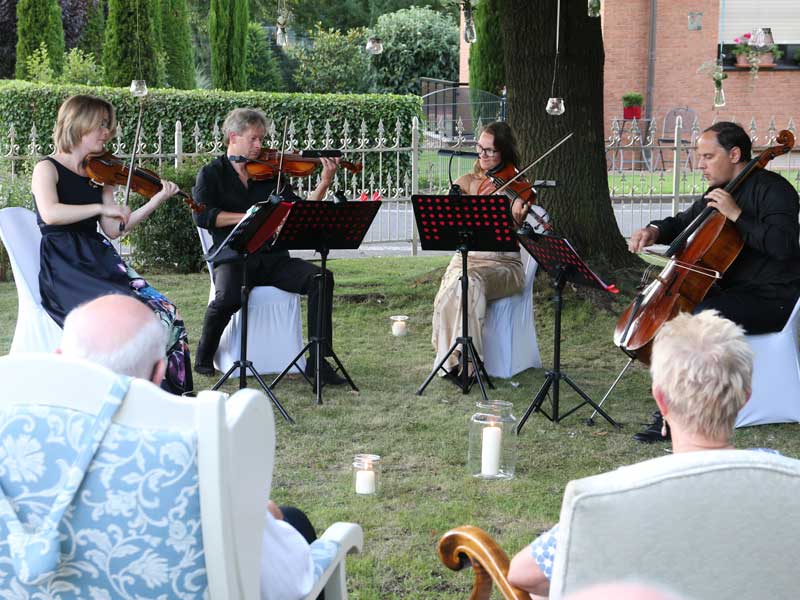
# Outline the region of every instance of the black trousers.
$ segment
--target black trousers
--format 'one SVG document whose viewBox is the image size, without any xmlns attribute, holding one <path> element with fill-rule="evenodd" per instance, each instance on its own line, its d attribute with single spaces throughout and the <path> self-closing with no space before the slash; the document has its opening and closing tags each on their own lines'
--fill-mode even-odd
<svg viewBox="0 0 800 600">
<path fill-rule="evenodd" d="M 325 309 L 322 320 L 322 331 L 318 332 L 317 319 L 317 309 L 320 301 L 318 276 L 321 272 L 320 267 L 301 259 L 293 258 L 283 255 L 259 254 L 248 258 L 247 265 L 248 288 L 265 285 L 273 286 L 288 292 L 302 294 L 308 296 L 308 337 L 325 336 L 332 347 L 332 304 L 334 281 L 332 273 L 326 270 L 326 290 Z M 222 333 L 233 315 L 241 308 L 242 262 L 214 265 L 213 272 L 216 294 L 206 310 L 203 328 L 196 356 L 196 363 L 210 364 L 217 349 Z"/>
<path fill-rule="evenodd" d="M 784 327 L 794 307 L 800 293 L 793 292 L 789 289 L 785 298 L 767 298 L 759 296 L 751 290 L 722 290 L 718 288 L 712 288 L 704 300 L 695 307 L 693 314 L 710 309 L 715 309 L 724 317 L 729 319 L 743 327 L 747 334 L 758 334 L 779 331 Z"/>
</svg>

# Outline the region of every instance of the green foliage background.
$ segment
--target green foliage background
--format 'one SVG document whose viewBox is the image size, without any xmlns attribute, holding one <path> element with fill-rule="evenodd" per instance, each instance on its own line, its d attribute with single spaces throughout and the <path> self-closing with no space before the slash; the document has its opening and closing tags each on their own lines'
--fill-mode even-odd
<svg viewBox="0 0 800 600">
<path fill-rule="evenodd" d="M 61 9 L 57 0 L 19 0 L 16 12 L 17 19 L 16 76 L 19 80 L 28 78 L 27 59 L 44 43 L 50 60 L 50 64 L 55 75 L 59 75 L 62 70 L 64 55 L 64 34 L 61 16 Z"/>
<path fill-rule="evenodd" d="M 501 0 L 484 0 L 475 7 L 474 17 L 477 39 L 470 47 L 469 62 L 470 88 L 489 91 L 494 94 L 499 94 L 501 89 L 505 84 L 505 75 L 503 39 L 500 26 Z"/>
<path fill-rule="evenodd" d="M 104 40 L 105 20 L 104 10 L 105 2 L 102 0 L 94 0 L 89 3 L 87 10 L 87 19 L 77 47 L 87 53 L 91 53 L 98 64 L 102 64 L 102 49 Z"/>
<path fill-rule="evenodd" d="M 163 84 L 163 62 L 159 66 L 161 49 L 155 31 L 151 7 L 157 0 L 150 2 L 133 3 L 128 0 L 109 0 L 103 52 L 103 61 L 107 84 L 119 86 L 128 86 L 133 79 L 145 79 L 149 86 L 158 87 Z"/>
<path fill-rule="evenodd" d="M 195 83 L 194 64 L 188 18 L 187 0 L 160 0 L 161 16 L 161 28 L 162 42 L 169 45 L 169 52 L 165 52 L 166 60 L 165 68 L 166 82 L 170 87 L 181 89 L 194 89 Z"/>
<path fill-rule="evenodd" d="M 419 76 L 451 80 L 456 80 L 458 71 L 458 27 L 452 19 L 429 8 L 412 7 L 379 17 L 373 33 L 383 40 L 384 52 L 372 58 L 373 64 L 376 70 L 377 89 L 383 92 L 404 94 L 419 93 Z"/>
<path fill-rule="evenodd" d="M 370 57 L 364 49 L 367 37 L 366 29 L 354 28 L 342 33 L 334 29 L 324 29 L 318 24 L 312 35 L 313 46 L 296 48 L 289 51 L 298 63 L 294 75 L 294 81 L 298 89 L 313 93 L 366 93 L 374 90 L 374 77 L 370 62 Z"/>
<path fill-rule="evenodd" d="M 211 52 L 211 71 L 213 86 L 218 89 L 225 90 L 242 90 L 246 88 L 247 27 L 249 21 L 247 0 L 211 0 L 208 22 L 209 26 L 209 37 Z"/>
<path fill-rule="evenodd" d="M 262 25 L 258 23 L 252 22 L 248 26 L 248 42 L 247 46 L 248 58 L 246 67 L 247 71 L 247 85 L 249 89 L 254 90 L 275 92 L 280 91 L 285 91 L 285 85 L 276 56 L 272 52 L 267 38 L 267 34 Z"/>
</svg>

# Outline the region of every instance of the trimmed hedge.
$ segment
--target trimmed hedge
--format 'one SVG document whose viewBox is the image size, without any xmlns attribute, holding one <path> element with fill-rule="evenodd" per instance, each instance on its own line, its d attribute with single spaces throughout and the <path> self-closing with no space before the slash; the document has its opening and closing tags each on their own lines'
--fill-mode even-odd
<svg viewBox="0 0 800 600">
<path fill-rule="evenodd" d="M 329 119 L 335 140 L 345 120 L 349 123 L 353 139 L 357 136 L 361 121 L 365 121 L 371 136 L 376 132 L 378 123 L 382 119 L 387 132 L 393 135 L 396 118 L 404 125 L 402 145 L 410 145 L 410 126 L 413 116 L 421 117 L 421 100 L 418 96 L 381 94 L 300 94 L 257 92 L 228 92 L 216 90 L 188 90 L 152 89 L 147 97 L 143 125 L 145 141 L 154 142 L 159 120 L 163 123 L 168 152 L 175 120 L 183 123 L 185 149 L 191 149 L 191 132 L 196 121 L 208 143 L 216 120 L 221 125 L 225 115 L 233 108 L 247 106 L 259 107 L 270 117 L 281 123 L 285 117 L 293 119 L 298 129 L 298 140 L 304 136 L 307 121 L 313 121 L 318 140 L 321 136 L 325 121 Z M 4 139 L 12 122 L 21 140 L 27 140 L 31 126 L 35 125 L 45 152 L 59 106 L 68 96 L 81 93 L 102 96 L 113 104 L 124 127 L 125 141 L 131 145 L 138 113 L 138 101 L 124 88 L 40 84 L 11 80 L 0 82 L 0 136 Z"/>
</svg>

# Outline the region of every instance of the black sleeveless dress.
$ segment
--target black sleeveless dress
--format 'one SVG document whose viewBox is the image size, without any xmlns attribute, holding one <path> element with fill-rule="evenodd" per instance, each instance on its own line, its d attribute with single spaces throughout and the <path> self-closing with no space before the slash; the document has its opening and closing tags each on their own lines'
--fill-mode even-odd
<svg viewBox="0 0 800 600">
<path fill-rule="evenodd" d="M 178 395 L 193 388 L 187 333 L 182 320 L 178 317 L 175 305 L 151 286 L 123 261 L 109 241 L 98 230 L 99 216 L 66 225 L 46 225 L 37 211 L 37 219 L 41 232 L 39 284 L 43 307 L 62 328 L 65 317 L 74 307 L 101 296 L 115 293 L 134 296 L 152 309 L 168 330 L 167 355 L 167 372 L 162 387 Z M 78 175 L 51 157 L 46 157 L 58 171 L 57 193 L 60 203 L 72 205 L 102 204 L 102 189 L 92 185 L 89 178 Z"/>
</svg>

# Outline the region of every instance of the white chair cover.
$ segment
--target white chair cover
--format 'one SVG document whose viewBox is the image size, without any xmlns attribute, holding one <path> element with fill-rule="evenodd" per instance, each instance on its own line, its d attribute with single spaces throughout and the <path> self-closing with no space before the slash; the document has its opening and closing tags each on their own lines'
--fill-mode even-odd
<svg viewBox="0 0 800 600">
<path fill-rule="evenodd" d="M 755 354 L 751 398 L 738 414 L 736 427 L 773 423 L 800 422 L 800 358 L 798 350 L 798 327 L 800 323 L 800 300 L 798 300 L 784 328 L 779 332 L 747 336 L 747 340 Z"/>
<path fill-rule="evenodd" d="M 271 286 L 257 286 L 252 289 L 249 297 L 247 357 L 259 373 L 279 373 L 290 363 L 303 347 L 301 316 L 299 295 L 287 292 Z M 225 373 L 239 357 L 241 337 L 241 311 L 237 311 L 222 334 L 219 346 L 214 358 L 214 367 Z M 212 245 L 211 236 L 207 230 L 197 227 L 204 254 Z M 211 282 L 208 303 L 214 298 L 215 290 L 211 263 L 207 263 Z M 305 368 L 305 356 L 298 361 L 301 369 Z"/>
<path fill-rule="evenodd" d="M 570 482 L 565 490 L 557 537 L 557 547 L 549 597 L 555 600 L 590 584 L 632 578 L 653 582 L 692 598 L 722 600 L 790 600 L 798 597 L 797 542 L 800 532 L 796 506 L 800 495 L 800 461 L 759 451 L 718 450 L 665 456 L 599 475 Z"/>
<path fill-rule="evenodd" d="M 538 264 L 528 253 L 523 251 L 522 259 L 525 270 L 525 281 L 523 289 L 519 294 L 494 301 L 488 304 L 483 329 L 484 362 L 488 374 L 495 377 L 508 378 L 529 368 L 541 368 L 541 360 L 537 340 L 534 319 L 532 290 Z"/>
<path fill-rule="evenodd" d="M 62 330 L 42 307 L 38 278 L 40 267 L 40 247 L 41 235 L 34 212 L 22 207 L 10 207 L 0 210 L 0 235 L 9 256 L 18 295 L 18 313 L 15 331 L 10 350 L 11 354 L 22 352 L 51 352 L 59 346 Z"/>
</svg>

